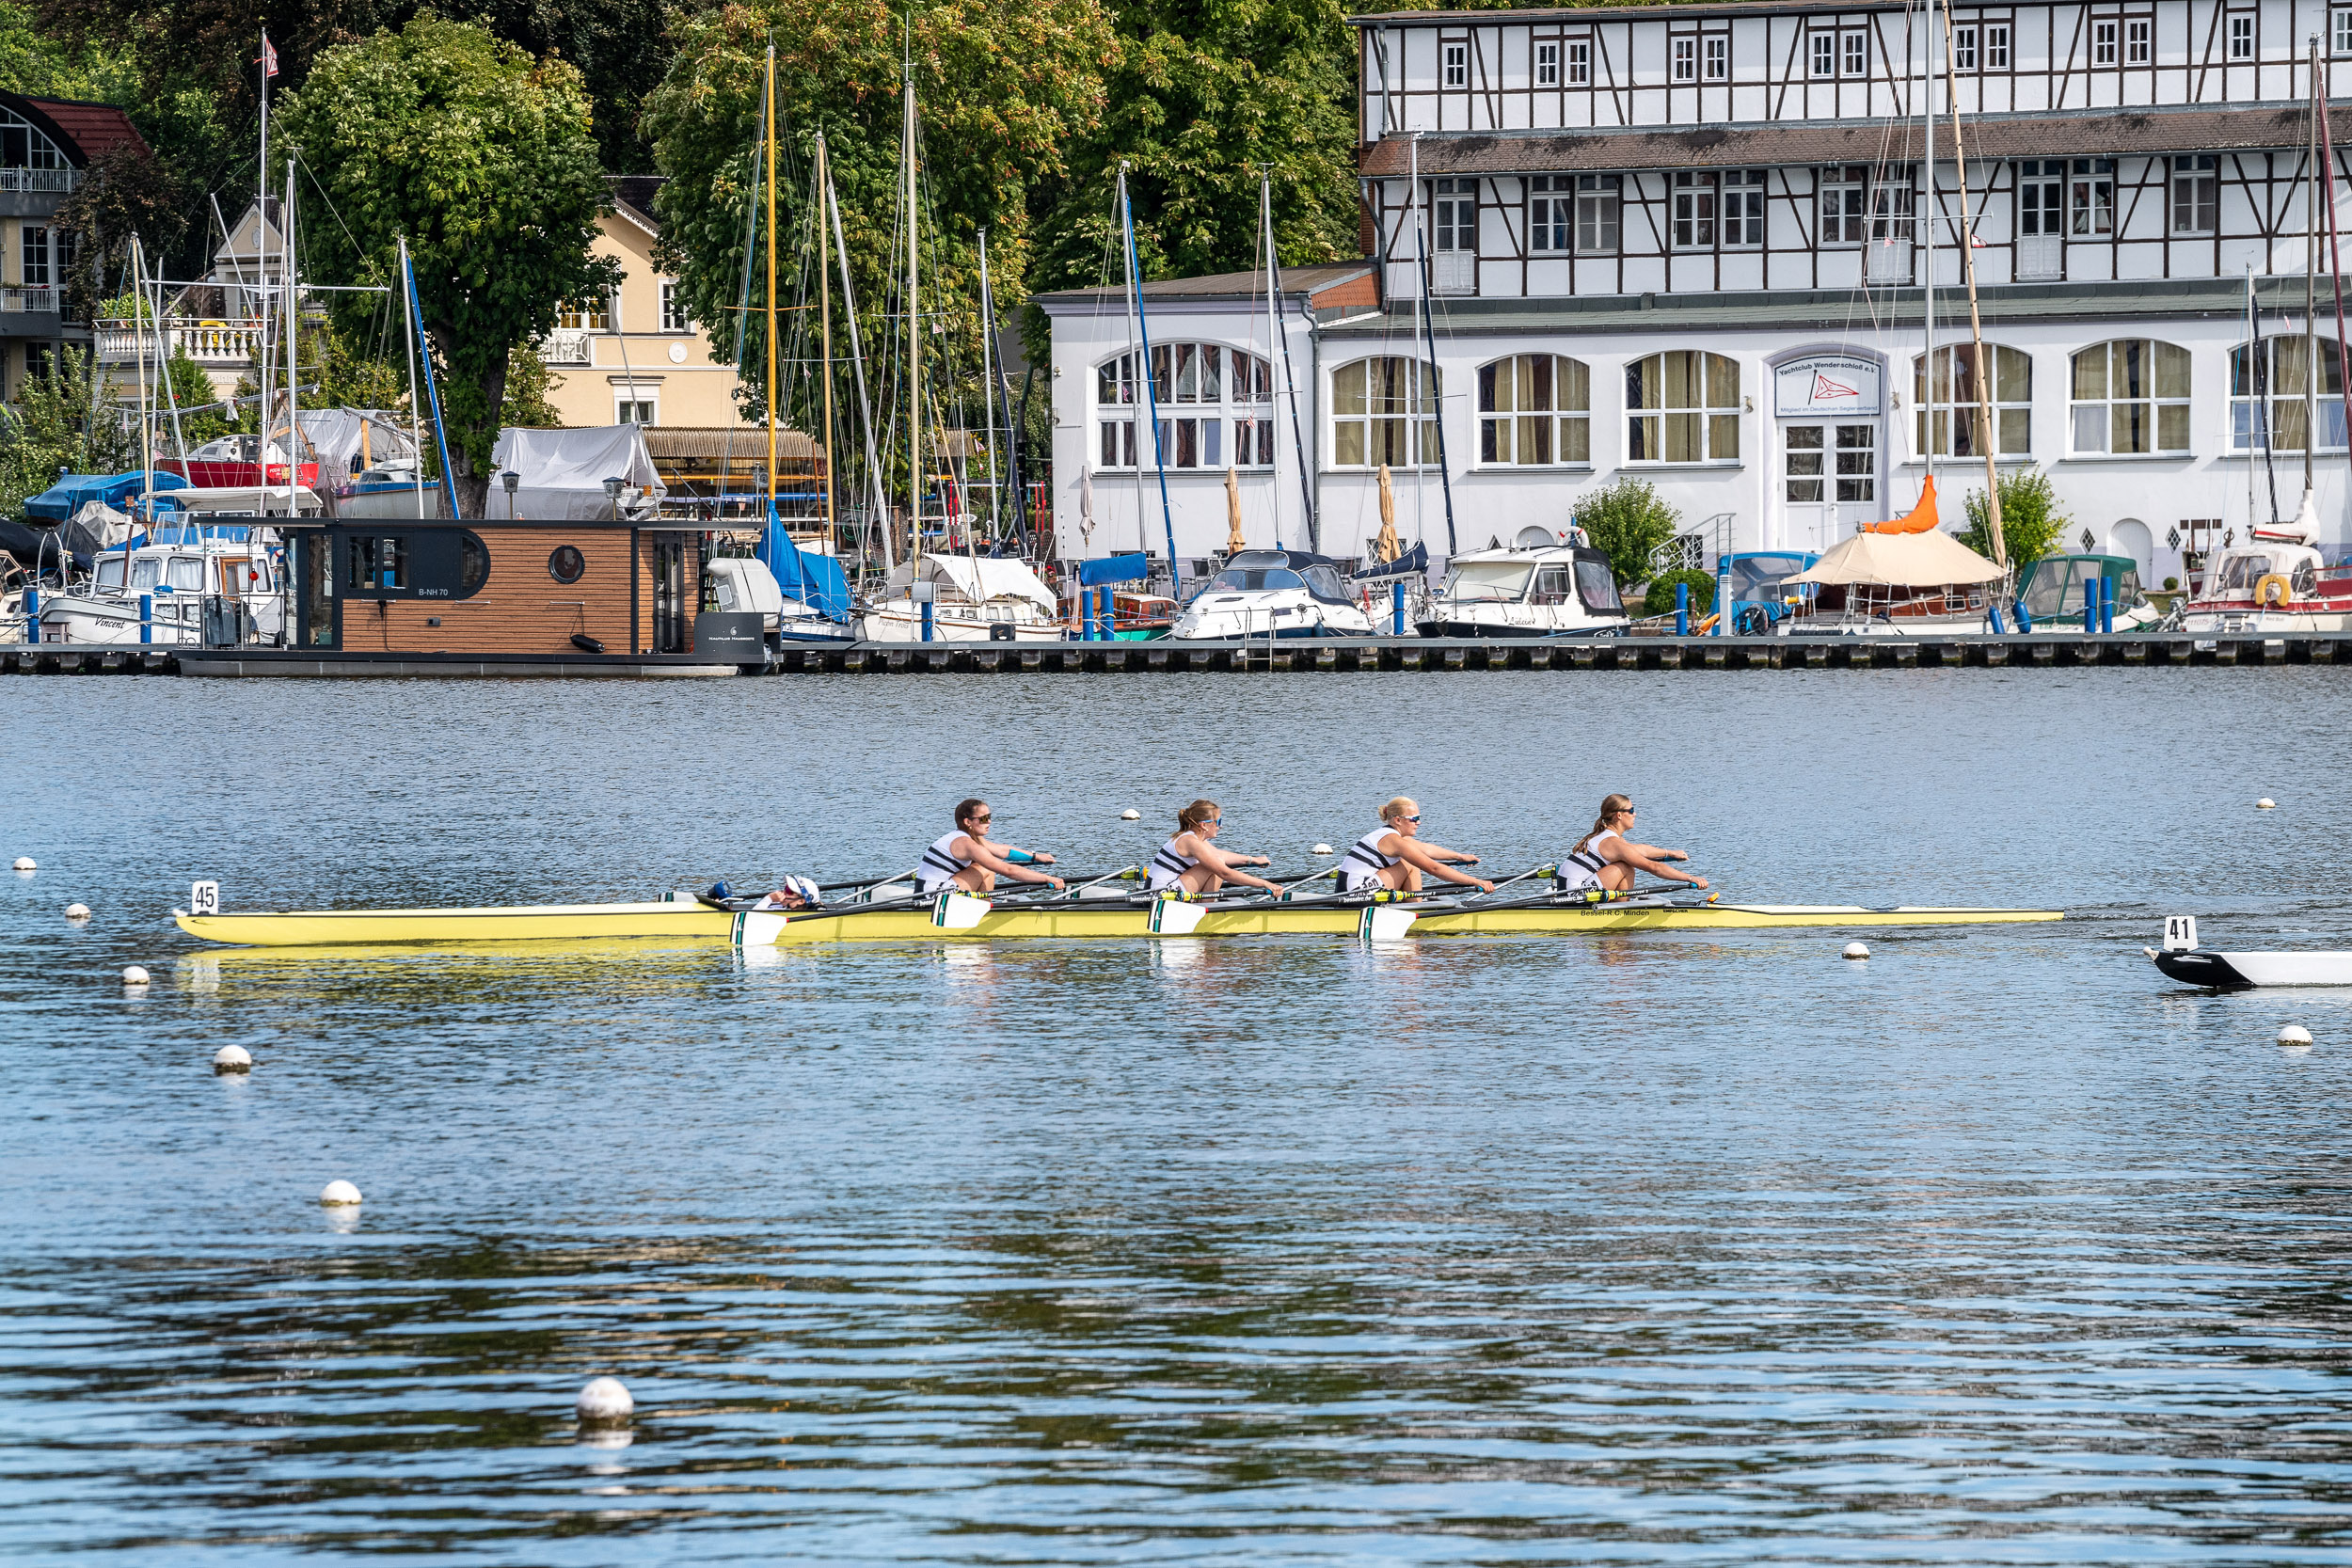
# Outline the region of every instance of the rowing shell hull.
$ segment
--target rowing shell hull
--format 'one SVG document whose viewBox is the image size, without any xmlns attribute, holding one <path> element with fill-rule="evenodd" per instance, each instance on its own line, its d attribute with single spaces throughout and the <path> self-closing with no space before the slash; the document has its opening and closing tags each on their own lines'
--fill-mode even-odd
<svg viewBox="0 0 2352 1568">
<path fill-rule="evenodd" d="M 930 911 L 737 915 L 708 907 L 663 903 L 501 909 L 324 911 L 202 915 L 174 914 L 182 930 L 210 942 L 260 946 L 422 944 L 645 938 L 734 941 L 737 945 L 758 946 L 843 942 L 1134 938 L 1152 935 L 1150 909 L 1132 906 L 993 910 L 966 929 L 935 927 Z M 2061 919 L 2061 911 L 1965 908 L 1706 904 L 1528 908 L 1458 911 L 1388 904 L 1382 910 L 1418 914 L 1408 927 L 1413 937 L 1607 933 L 1674 929 L 1928 927 L 2039 922 Z M 1206 910 L 1190 938 L 1290 934 L 1352 937 L 1367 933 L 1363 907 L 1267 906 L 1245 910 Z"/>
<path fill-rule="evenodd" d="M 2172 979 L 2195 986 L 2217 990 L 2236 990 L 2261 987 L 2352 986 L 2352 953 L 2310 951 L 2252 952 L 2219 952 L 2201 949 L 2183 952 L 2157 952 L 2151 954 L 2160 971 Z"/>
</svg>

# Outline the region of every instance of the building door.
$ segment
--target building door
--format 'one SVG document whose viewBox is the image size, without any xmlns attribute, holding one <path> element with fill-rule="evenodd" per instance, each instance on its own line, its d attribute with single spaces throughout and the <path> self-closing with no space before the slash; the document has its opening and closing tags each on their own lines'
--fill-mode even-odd
<svg viewBox="0 0 2352 1568">
<path fill-rule="evenodd" d="M 1877 423 L 1793 420 L 1783 421 L 1781 486 L 1784 519 L 1783 538 L 1788 547 L 1821 552 L 1851 531 L 1851 525 L 1879 520 Z"/>
<path fill-rule="evenodd" d="M 2065 166 L 2063 160 L 2022 160 L 2017 166 L 2019 229 L 2016 277 L 2021 281 L 2062 279 L 2064 270 L 2064 222 Z"/>
<path fill-rule="evenodd" d="M 686 535 L 675 533 L 659 533 L 652 536 L 654 590 L 653 621 L 653 651 L 658 654 L 681 654 L 687 651 Z"/>
<path fill-rule="evenodd" d="M 1431 289 L 1437 293 L 1466 294 L 1476 293 L 1478 203 L 1475 179 L 1440 179 L 1434 182 L 1431 202 L 1433 237 Z"/>
</svg>

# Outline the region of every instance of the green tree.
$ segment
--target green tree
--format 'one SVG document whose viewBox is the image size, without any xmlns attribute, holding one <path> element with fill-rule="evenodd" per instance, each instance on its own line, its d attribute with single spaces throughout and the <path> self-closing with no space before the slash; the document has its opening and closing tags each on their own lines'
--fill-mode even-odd
<svg viewBox="0 0 2352 1568">
<path fill-rule="evenodd" d="M 560 428 L 564 421 L 550 401 L 551 393 L 562 385 L 562 378 L 551 370 L 533 348 L 524 347 L 513 351 L 501 422 L 506 426 L 544 428 Z"/>
<path fill-rule="evenodd" d="M 423 331 L 444 376 L 441 402 L 462 511 L 481 515 L 514 352 L 545 337 L 564 302 L 601 295 L 620 282 L 619 264 L 589 253 L 599 215 L 612 210 L 591 133 L 590 107 L 579 71 L 562 60 L 538 61 L 478 26 L 424 16 L 401 30 L 321 55 L 302 90 L 284 106 L 280 134 L 298 146 L 334 201 L 342 222 L 310 229 L 314 266 L 343 281 L 394 282 L 397 241 L 405 233 L 413 254 Z M 374 301 L 365 294 L 339 296 L 345 329 L 357 331 Z"/>
<path fill-rule="evenodd" d="M 158 439 L 170 439 L 174 430 L 170 416 L 175 403 L 180 413 L 178 435 L 191 450 L 220 436 L 247 428 L 242 409 L 221 398 L 208 373 L 183 351 L 175 345 L 155 400 Z"/>
<path fill-rule="evenodd" d="M 1655 552 L 1674 537 L 1681 516 L 1677 509 L 1667 503 L 1648 482 L 1628 477 L 1581 496 L 1574 504 L 1573 521 L 1607 558 L 1620 588 L 1649 579 Z"/>
<path fill-rule="evenodd" d="M 1070 150 L 1072 178 L 1039 190 L 1044 245 L 1032 284 L 1038 288 L 1090 285 L 1120 277 L 1123 265 L 1114 203 L 1120 161 L 1127 161 L 1139 266 L 1148 278 L 1252 269 L 1259 262 L 1260 170 L 1270 179 L 1279 255 L 1285 265 L 1324 262 L 1358 254 L 1354 47 L 1343 7 L 1325 0 L 1112 0 L 1119 51 L 1106 77 L 1107 109 L 1102 125 Z"/>
<path fill-rule="evenodd" d="M 69 317 L 86 320 L 105 284 L 125 281 L 134 235 L 145 245 L 148 274 L 154 275 L 161 260 L 171 255 L 188 230 L 191 195 L 178 176 L 144 147 L 124 140 L 94 157 L 76 189 L 57 209 L 56 224 L 83 236 L 67 278 Z"/>
<path fill-rule="evenodd" d="M 88 356 L 71 346 L 62 350 L 51 373 L 26 376 L 16 400 L 0 410 L 0 515 L 21 516 L 24 500 L 55 485 L 61 472 L 113 473 L 137 467 L 140 444 L 104 398 Z"/>
<path fill-rule="evenodd" d="M 2027 466 L 2001 473 L 1997 481 L 2007 561 L 2022 574 L 2023 568 L 2048 552 L 2073 520 L 2063 508 L 2047 475 L 2037 467 Z M 1994 559 L 1984 490 L 1971 491 L 1964 504 L 1969 526 L 1959 537 L 1961 542 L 1989 560 Z"/>
<path fill-rule="evenodd" d="M 125 106 L 138 102 L 140 87 L 136 64 L 127 47 L 95 39 L 60 38 L 41 24 L 33 8 L 11 0 L 0 0 L 0 89 L 31 96 L 68 99 Z"/>
<path fill-rule="evenodd" d="M 1718 583 L 1713 574 L 1692 568 L 1679 568 L 1656 575 L 1648 583 L 1643 606 L 1645 614 L 1653 616 L 1671 614 L 1675 610 L 1675 590 L 1677 585 L 1688 585 L 1689 612 L 1695 618 L 1712 610 Z"/>
<path fill-rule="evenodd" d="M 764 367 L 760 317 L 738 313 L 747 262 L 745 237 L 761 193 L 752 187 L 766 46 L 772 36 L 778 55 L 780 292 L 795 290 L 803 258 L 815 257 L 808 173 L 814 132 L 824 131 L 866 344 L 877 355 L 904 337 L 904 319 L 891 320 L 903 266 L 903 235 L 893 245 L 898 196 L 902 60 L 910 61 L 922 127 L 923 309 L 944 331 L 926 346 L 977 385 L 979 351 L 977 230 L 988 229 L 992 280 L 1001 312 L 1022 302 L 1031 252 L 1030 193 L 1066 178 L 1065 148 L 1095 127 L 1103 103 L 1102 71 L 1115 46 L 1096 0 L 927 0 L 906 11 L 886 0 L 746 0 L 705 8 L 673 21 L 678 52 L 643 118 L 666 182 L 657 199 L 664 252 L 691 317 L 711 326 L 723 355 L 742 323 L 747 406 L 760 405 Z"/>
</svg>

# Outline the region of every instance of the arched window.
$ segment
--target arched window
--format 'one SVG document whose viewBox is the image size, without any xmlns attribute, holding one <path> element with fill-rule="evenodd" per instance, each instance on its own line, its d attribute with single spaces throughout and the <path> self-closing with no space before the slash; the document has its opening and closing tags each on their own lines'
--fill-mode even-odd
<svg viewBox="0 0 2352 1568">
<path fill-rule="evenodd" d="M 2303 451 L 2305 442 L 2308 356 L 2306 339 L 2296 336 L 2266 340 L 2258 345 L 2241 345 L 2231 352 L 2231 377 L 2233 450 Z M 2318 340 L 2319 450 L 2344 451 L 2347 441 L 2339 348 L 2333 340 Z"/>
<path fill-rule="evenodd" d="M 1253 467 L 1270 465 L 1274 459 L 1273 375 L 1268 360 L 1244 350 L 1212 343 L 1178 342 L 1152 346 L 1152 396 L 1159 414 L 1160 461 L 1174 468 Z M 1097 468 L 1121 468 L 1153 465 L 1155 458 L 1148 432 L 1139 436 L 1134 410 L 1142 394 L 1134 371 L 1137 356 L 1122 353 L 1097 366 Z"/>
<path fill-rule="evenodd" d="M 1590 383 L 1588 367 L 1580 360 L 1548 355 L 1521 355 L 1481 366 L 1477 373 L 1480 420 L 1479 461 L 1483 464 L 1531 466 L 1590 463 Z"/>
<path fill-rule="evenodd" d="M 1737 461 L 1740 453 L 1740 394 L 1739 367 L 1732 358 L 1707 351 L 1669 351 L 1630 361 L 1626 368 L 1628 423 L 1627 461 L 1640 463 L 1694 463 Z"/>
<path fill-rule="evenodd" d="M 2185 349 L 2154 340 L 2126 339 L 2094 345 L 2073 356 L 2070 409 L 2073 451 L 2076 454 L 2184 454 L 2189 450 L 2190 355 Z"/>
<path fill-rule="evenodd" d="M 1925 356 L 1915 356 L 1915 451 L 1956 457 L 1979 456 L 1977 412 L 1980 393 L 1974 345 L 1957 344 L 1935 349 L 1931 401 Z M 2022 455 L 2030 451 L 2031 360 L 2025 353 L 2003 346 L 1989 346 L 1994 370 L 1990 416 L 1997 453 Z M 1931 400 L 1932 404 L 1932 449 L 1929 430 Z"/>
<path fill-rule="evenodd" d="M 1332 374 L 1332 462 L 1339 467 L 1413 467 L 1438 461 L 1439 448 L 1436 420 L 1438 372 L 1422 362 L 1398 356 L 1380 356 L 1343 366 Z"/>
<path fill-rule="evenodd" d="M 65 191 L 73 188 L 70 163 L 55 144 L 37 127 L 11 110 L 0 107 L 0 191 Z"/>
</svg>

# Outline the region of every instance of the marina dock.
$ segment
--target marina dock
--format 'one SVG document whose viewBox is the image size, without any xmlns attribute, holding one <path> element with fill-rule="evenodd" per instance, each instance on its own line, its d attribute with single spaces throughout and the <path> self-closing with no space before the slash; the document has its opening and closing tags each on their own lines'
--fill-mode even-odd
<svg viewBox="0 0 2352 1568">
<path fill-rule="evenodd" d="M 1166 673 L 1201 672 L 1363 672 L 1851 669 L 2352 664 L 2352 632 L 2196 637 L 2175 634 L 2044 634 L 2001 636 L 1797 638 L 1674 637 L 1540 640 L 1375 638 L 1261 642 L 870 643 L 787 648 L 759 662 L 715 661 L 690 654 L 623 658 L 596 655 L 356 654 L 252 647 L 194 648 L 52 644 L 0 645 L 0 674 L 178 674 L 212 677 L 405 678 L 429 677 L 687 678 L 728 675 L 993 673 Z"/>
</svg>

